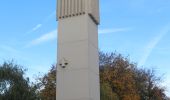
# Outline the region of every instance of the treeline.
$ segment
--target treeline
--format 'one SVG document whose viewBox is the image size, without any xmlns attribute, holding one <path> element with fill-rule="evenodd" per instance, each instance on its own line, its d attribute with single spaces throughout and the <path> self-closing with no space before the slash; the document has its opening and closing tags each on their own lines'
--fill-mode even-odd
<svg viewBox="0 0 170 100">
<path fill-rule="evenodd" d="M 166 95 L 165 92 L 165 88 L 160 86 L 161 81 L 162 81 L 161 77 L 156 76 L 155 71 L 152 69 L 142 69 L 137 67 L 137 64 L 130 62 L 127 58 L 122 56 L 122 55 L 114 53 L 102 53 L 101 51 L 100 56 L 100 74 L 101 94 L 101 100 L 170 100 Z"/>
<path fill-rule="evenodd" d="M 8 62 L 4 62 L 4 63 L 0 65 L 0 100 L 56 100 L 56 67 L 54 66 L 51 67 L 50 71 L 46 74 L 42 76 L 37 77 L 35 83 L 31 83 L 28 77 L 25 77 L 25 72 L 26 70 L 21 66 L 17 64 L 16 64 L 12 61 Z"/>
<path fill-rule="evenodd" d="M 167 96 L 166 97 L 165 90 L 166 88 L 160 86 L 161 80 L 162 80 L 160 77 L 156 76 L 156 74 L 153 69 L 142 69 L 137 67 L 137 64 L 130 62 L 128 58 L 122 56 L 122 55 L 115 53 L 104 53 L 100 52 L 99 55 L 100 63 L 99 61 L 100 75 L 100 82 L 101 100 L 170 100 Z M 25 69 L 24 71 L 23 67 L 13 63 L 14 62 L 4 62 L 0 67 L 0 100 L 56 100 L 56 66 L 52 66 L 48 73 L 42 76 L 37 77 L 36 82 L 34 83 L 30 83 L 29 78 L 24 77 Z"/>
</svg>

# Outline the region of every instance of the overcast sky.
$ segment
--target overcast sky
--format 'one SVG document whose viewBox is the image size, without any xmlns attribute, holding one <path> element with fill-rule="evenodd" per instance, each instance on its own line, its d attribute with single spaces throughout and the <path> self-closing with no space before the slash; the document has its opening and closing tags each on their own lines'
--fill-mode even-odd
<svg viewBox="0 0 170 100">
<path fill-rule="evenodd" d="M 137 63 L 139 67 L 154 68 L 158 76 L 164 74 L 164 80 L 163 84 L 168 87 L 168 90 L 170 93 L 170 88 L 168 84 L 170 84 L 170 69 L 169 71 L 170 63 L 170 0 L 100 0 L 100 11 L 101 23 L 99 27 L 99 50 L 106 52 L 112 52 L 117 51 L 117 52 L 129 57 L 130 60 Z M 32 79 L 39 73 L 47 73 L 52 63 L 53 64 L 56 63 L 57 41 L 57 33 L 56 10 L 56 0 L 1 0 L 0 3 L 0 63 L 6 60 L 14 59 L 16 63 L 23 65 L 24 67 L 28 69 L 27 74 Z"/>
</svg>

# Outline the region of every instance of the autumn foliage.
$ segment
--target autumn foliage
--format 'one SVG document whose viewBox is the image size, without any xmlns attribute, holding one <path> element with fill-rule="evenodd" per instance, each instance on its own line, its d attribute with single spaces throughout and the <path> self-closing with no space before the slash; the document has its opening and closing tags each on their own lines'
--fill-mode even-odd
<svg viewBox="0 0 170 100">
<path fill-rule="evenodd" d="M 166 97 L 165 93 L 165 89 L 160 86 L 161 79 L 155 75 L 154 70 L 152 69 L 143 69 L 137 68 L 137 64 L 133 63 L 130 62 L 129 59 L 126 58 L 119 54 L 113 53 L 108 54 L 106 53 L 102 53 L 100 52 L 100 73 L 101 93 L 101 100 L 170 100 Z"/>
<path fill-rule="evenodd" d="M 120 54 L 114 53 L 104 53 L 100 52 L 99 55 L 100 63 L 99 61 L 100 75 L 100 84 L 101 96 L 101 100 L 169 100 L 166 96 L 165 92 L 165 88 L 164 88 L 160 86 L 161 78 L 156 76 L 154 70 L 152 69 L 144 69 L 138 68 L 136 63 L 130 62 L 128 58 L 124 57 Z M 56 87 L 54 87 L 55 89 L 52 89 L 48 86 L 55 85 L 49 80 L 52 80 L 56 83 L 56 79 L 54 78 L 56 74 L 56 67 L 53 66 L 49 73 L 42 78 L 49 81 L 45 81 L 46 84 L 44 84 L 45 88 L 41 90 L 41 94 L 45 100 L 56 100 L 54 99 L 46 99 L 49 98 L 55 98 L 55 92 Z"/>
<path fill-rule="evenodd" d="M 56 66 L 52 65 L 52 66 L 49 72 L 42 77 L 38 77 L 38 81 L 39 81 L 36 85 L 39 89 L 39 96 L 41 100 L 56 100 Z"/>
<path fill-rule="evenodd" d="M 156 75 L 155 71 L 152 69 L 143 69 L 139 67 L 136 63 L 130 62 L 130 61 L 127 57 L 123 57 L 121 54 L 115 53 L 104 53 L 100 52 L 99 54 L 100 81 L 100 92 L 101 90 L 100 96 L 101 100 L 170 100 L 166 95 L 165 92 L 165 88 L 160 85 L 162 81 L 162 79 Z M 29 79 L 24 78 L 24 70 L 17 65 L 13 63 L 5 63 L 1 65 L 0 66 L 0 100 L 56 100 L 56 66 L 52 66 L 48 73 L 42 76 L 37 78 L 37 82 L 34 83 L 30 85 Z M 10 98 L 8 99 L 3 99 L 5 98 Z M 9 99 L 11 98 L 16 98 L 14 99 Z"/>
</svg>

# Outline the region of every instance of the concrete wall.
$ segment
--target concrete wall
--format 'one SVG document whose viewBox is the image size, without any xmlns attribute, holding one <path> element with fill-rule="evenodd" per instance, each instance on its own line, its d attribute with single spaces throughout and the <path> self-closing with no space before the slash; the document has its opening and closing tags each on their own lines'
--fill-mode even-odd
<svg viewBox="0 0 170 100">
<path fill-rule="evenodd" d="M 78 16 L 84 14 L 89 14 L 90 16 L 96 24 L 99 24 L 100 23 L 99 16 L 99 0 L 58 0 L 57 5 L 57 19 L 62 19 L 74 16 Z"/>
<path fill-rule="evenodd" d="M 57 64 L 58 62 L 57 69 L 57 100 L 100 100 L 100 94 L 99 73 L 99 68 L 98 47 L 98 25 L 100 21 L 99 20 L 99 0 L 57 0 L 57 7 L 58 29 L 58 37 Z M 66 65 L 64 64 L 67 63 Z M 65 67 L 62 66 L 64 65 Z"/>
<path fill-rule="evenodd" d="M 60 64 L 63 57 L 66 61 L 67 59 L 68 65 L 64 68 L 62 68 L 59 64 L 57 70 L 57 100 L 100 100 L 100 93 L 99 76 L 98 45 L 98 29 L 97 25 L 93 22 L 89 16 L 90 15 L 84 15 L 67 18 L 63 20 L 59 20 L 58 33 L 58 65 L 59 63 Z"/>
</svg>

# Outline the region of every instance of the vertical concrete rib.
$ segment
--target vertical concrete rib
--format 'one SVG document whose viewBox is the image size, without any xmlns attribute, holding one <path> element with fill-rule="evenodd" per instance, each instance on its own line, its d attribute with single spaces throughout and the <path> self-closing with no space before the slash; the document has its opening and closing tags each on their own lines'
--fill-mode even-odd
<svg viewBox="0 0 170 100">
<path fill-rule="evenodd" d="M 70 0 L 70 14 L 72 17 L 72 0 Z"/>
<path fill-rule="evenodd" d="M 68 0 L 68 16 L 72 15 L 71 14 L 70 11 L 71 13 L 70 9 L 71 11 L 71 5 L 70 4 L 71 0 Z"/>
<path fill-rule="evenodd" d="M 77 0 L 75 0 L 75 15 L 77 12 Z"/>
<path fill-rule="evenodd" d="M 88 12 L 91 13 L 92 11 L 92 5 L 91 7 L 92 3 L 92 0 L 88 0 Z M 93 0 L 93 1 L 94 1 L 95 0 Z"/>
<path fill-rule="evenodd" d="M 62 5 L 61 9 L 62 7 L 62 10 L 61 13 L 62 11 L 61 15 L 63 19 L 64 17 L 64 0 L 61 0 Z"/>
<path fill-rule="evenodd" d="M 72 0 L 72 17 L 74 14 L 74 0 Z"/>
<path fill-rule="evenodd" d="M 79 0 L 77 0 L 77 15 L 79 15 L 79 9 L 80 11 L 79 4 Z"/>
<path fill-rule="evenodd" d="M 80 1 L 78 3 L 79 7 L 78 5 L 79 9 L 78 7 L 78 13 L 81 14 L 81 0 L 77 0 Z"/>
<path fill-rule="evenodd" d="M 68 16 L 67 15 L 67 0 L 64 0 L 64 17 Z"/>
<path fill-rule="evenodd" d="M 57 17 L 59 20 L 60 14 L 60 0 L 57 0 Z"/>
<path fill-rule="evenodd" d="M 82 0 L 80 0 L 80 14 L 82 14 Z"/>
</svg>

